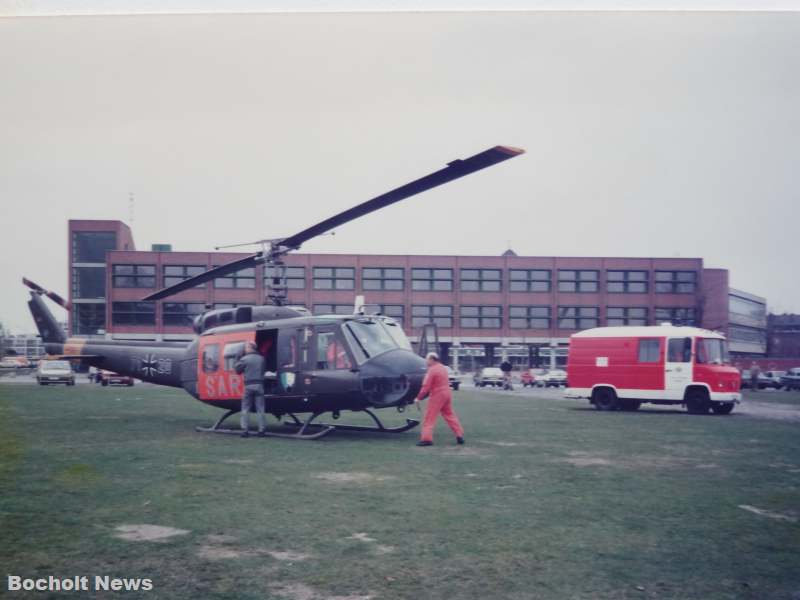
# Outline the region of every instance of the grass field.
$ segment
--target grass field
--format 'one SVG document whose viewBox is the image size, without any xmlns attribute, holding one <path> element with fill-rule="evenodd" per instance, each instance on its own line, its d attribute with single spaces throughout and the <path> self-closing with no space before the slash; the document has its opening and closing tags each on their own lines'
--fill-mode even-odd
<svg viewBox="0 0 800 600">
<path fill-rule="evenodd" d="M 194 433 L 193 425 L 210 422 L 217 414 L 180 392 L 145 386 L 115 389 L 87 386 L 48 388 L 6 383 L 0 386 L 0 557 L 3 574 L 34 576 L 86 574 L 152 578 L 156 589 L 141 598 L 225 598 L 309 600 L 336 599 L 563 599 L 568 598 L 761 599 L 798 598 L 800 585 L 800 423 L 741 415 L 697 417 L 674 411 L 643 410 L 637 413 L 597 413 L 585 403 L 561 399 L 556 392 L 518 393 L 459 391 L 456 405 L 467 430 L 467 447 L 456 447 L 443 425 L 438 428 L 435 448 L 415 449 L 416 432 L 391 436 L 337 432 L 320 441 L 259 440 Z M 122 538 L 149 533 L 141 525 L 155 525 L 187 531 L 156 542 Z M 797 394 L 784 394 L 785 402 L 799 405 Z M 386 419 L 399 423 L 404 416 L 390 411 Z"/>
</svg>

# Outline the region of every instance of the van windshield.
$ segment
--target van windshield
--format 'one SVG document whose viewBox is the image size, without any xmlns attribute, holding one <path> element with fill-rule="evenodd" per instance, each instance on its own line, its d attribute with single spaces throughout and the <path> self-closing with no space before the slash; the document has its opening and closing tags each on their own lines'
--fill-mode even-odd
<svg viewBox="0 0 800 600">
<path fill-rule="evenodd" d="M 696 362 L 699 364 L 727 364 L 729 360 L 728 356 L 727 341 L 715 338 L 698 338 L 696 348 Z"/>
</svg>

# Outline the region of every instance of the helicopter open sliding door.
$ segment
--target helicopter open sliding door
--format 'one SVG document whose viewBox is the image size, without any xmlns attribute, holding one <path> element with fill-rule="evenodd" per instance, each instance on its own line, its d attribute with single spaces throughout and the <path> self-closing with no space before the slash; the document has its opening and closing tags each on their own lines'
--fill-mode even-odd
<svg viewBox="0 0 800 600">
<path fill-rule="evenodd" d="M 241 398 L 243 390 L 243 378 L 234 371 L 234 365 L 243 352 L 246 342 L 256 342 L 256 332 L 249 331 L 226 334 L 202 336 L 198 348 L 198 388 L 199 398 L 204 401 L 216 401 L 237 400 Z"/>
</svg>

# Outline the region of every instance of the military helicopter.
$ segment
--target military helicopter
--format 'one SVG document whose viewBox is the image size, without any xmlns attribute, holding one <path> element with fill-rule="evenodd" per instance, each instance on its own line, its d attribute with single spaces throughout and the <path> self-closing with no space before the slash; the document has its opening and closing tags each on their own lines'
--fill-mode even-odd
<svg viewBox="0 0 800 600">
<path fill-rule="evenodd" d="M 412 196 L 519 155 L 524 150 L 498 145 L 468 158 L 452 161 L 444 168 L 367 201 L 290 236 L 255 242 L 262 248 L 254 254 L 207 271 L 145 297 L 144 301 L 160 300 L 225 275 L 260 264 L 270 268 L 269 304 L 210 310 L 198 316 L 193 324 L 196 337 L 191 343 L 114 341 L 67 337 L 44 302 L 43 295 L 68 309 L 65 299 L 24 278 L 22 282 L 30 288 L 29 306 L 47 353 L 160 385 L 182 388 L 198 400 L 226 411 L 212 426 L 195 428 L 204 433 L 239 434 L 241 430 L 224 427 L 224 421 L 239 411 L 243 382 L 233 369 L 247 342 L 253 342 L 266 359 L 265 386 L 266 410 L 280 420 L 287 417 L 280 430 L 270 429 L 265 436 L 315 440 L 336 430 L 348 430 L 393 433 L 407 431 L 420 423 L 408 418 L 403 426 L 386 427 L 373 409 L 394 408 L 401 412 L 418 394 L 425 371 L 424 360 L 415 353 L 400 325 L 388 316 L 367 312 L 363 300 L 357 300 L 353 315 L 312 316 L 304 307 L 287 307 L 284 256 L 314 238 L 348 222 Z M 315 422 L 320 416 L 329 412 L 336 421 L 343 410 L 367 413 L 375 426 L 347 425 Z"/>
</svg>

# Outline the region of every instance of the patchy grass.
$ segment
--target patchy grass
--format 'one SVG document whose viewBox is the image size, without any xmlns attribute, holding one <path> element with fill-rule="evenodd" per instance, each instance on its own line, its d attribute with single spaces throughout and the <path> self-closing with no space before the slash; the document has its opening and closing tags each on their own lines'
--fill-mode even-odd
<svg viewBox="0 0 800 600">
<path fill-rule="evenodd" d="M 434 448 L 415 448 L 416 434 L 384 435 L 338 432 L 316 443 L 195 434 L 193 425 L 209 422 L 218 414 L 180 392 L 145 386 L 128 389 L 89 387 L 49 388 L 0 384 L 0 564 L 4 573 L 31 576 L 88 574 L 153 578 L 156 588 L 144 598 L 341 599 L 551 599 L 578 598 L 751 599 L 790 598 L 800 590 L 800 427 L 798 423 L 743 415 L 696 417 L 678 411 L 646 409 L 636 413 L 600 413 L 548 391 L 513 393 L 461 390 L 455 403 L 467 430 L 467 447 L 455 447 L 448 431 L 440 425 Z M 386 411 L 386 419 L 398 423 L 406 416 Z"/>
</svg>

